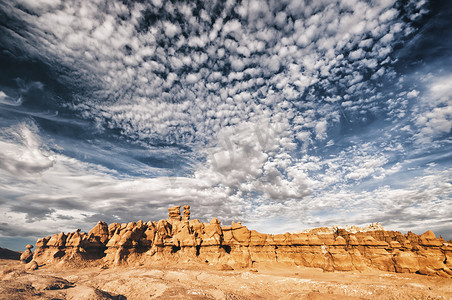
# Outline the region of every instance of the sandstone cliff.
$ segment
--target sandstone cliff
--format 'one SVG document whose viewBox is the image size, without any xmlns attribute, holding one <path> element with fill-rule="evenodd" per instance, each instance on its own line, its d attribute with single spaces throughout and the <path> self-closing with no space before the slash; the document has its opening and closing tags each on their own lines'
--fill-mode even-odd
<svg viewBox="0 0 452 300">
<path fill-rule="evenodd" d="M 385 231 L 381 226 L 372 225 L 369 230 L 359 231 L 356 227 L 350 228 L 319 229 L 306 232 L 271 235 L 248 229 L 239 222 L 228 226 L 222 226 L 216 217 L 208 223 L 202 223 L 197 220 L 190 220 L 189 206 L 184 206 L 182 217 L 180 213 L 180 206 L 169 208 L 169 216 L 167 220 L 108 224 L 100 222 L 87 233 L 78 231 L 71 233 L 61 233 L 38 240 L 33 258 L 38 264 L 57 262 L 98 261 L 103 264 L 117 265 L 124 264 L 145 264 L 154 260 L 162 260 L 167 259 L 185 261 L 197 261 L 221 265 L 227 265 L 237 268 L 273 264 L 290 264 L 308 267 L 320 268 L 327 271 L 341 271 L 362 270 L 373 268 L 390 272 L 413 273 L 452 277 L 452 245 L 430 231 L 418 236 L 410 232 L 405 234 L 395 231 Z"/>
</svg>

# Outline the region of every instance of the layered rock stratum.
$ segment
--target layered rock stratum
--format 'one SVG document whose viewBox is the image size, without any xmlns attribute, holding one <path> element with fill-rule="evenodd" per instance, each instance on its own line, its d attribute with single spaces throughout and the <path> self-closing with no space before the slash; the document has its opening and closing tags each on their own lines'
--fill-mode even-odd
<svg viewBox="0 0 452 300">
<path fill-rule="evenodd" d="M 190 220 L 190 206 L 183 206 L 183 217 L 180 213 L 180 206 L 169 208 L 169 217 L 165 220 L 144 222 L 116 223 L 109 224 L 100 221 L 87 233 L 78 230 L 69 234 L 62 233 L 39 239 L 36 244 L 36 250 L 33 255 L 33 259 L 38 265 L 62 262 L 75 263 L 82 261 L 91 261 L 109 265 L 144 265 L 148 262 L 166 260 L 186 262 L 195 261 L 235 268 L 251 268 L 266 265 L 288 265 L 318 268 L 328 271 L 362 271 L 374 269 L 390 272 L 423 274 L 452 278 L 452 244 L 438 237 L 430 230 L 419 236 L 409 231 L 406 235 L 396 231 L 387 231 L 379 224 L 372 224 L 364 228 L 354 226 L 346 227 L 319 228 L 296 233 L 274 234 L 265 234 L 250 230 L 239 222 L 224 227 L 215 217 L 208 223 L 203 223 L 196 219 Z"/>
</svg>

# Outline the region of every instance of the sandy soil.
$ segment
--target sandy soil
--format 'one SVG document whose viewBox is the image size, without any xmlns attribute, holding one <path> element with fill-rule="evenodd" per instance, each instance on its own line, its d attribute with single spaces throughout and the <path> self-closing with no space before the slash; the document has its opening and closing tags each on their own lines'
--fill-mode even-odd
<svg viewBox="0 0 452 300">
<path fill-rule="evenodd" d="M 74 268 L 62 265 L 42 266 L 36 271 L 27 271 L 18 261 L 8 260 L 0 260 L 0 299 L 141 299 L 342 299 L 452 299 L 452 279 L 432 277 L 414 274 L 399 274 L 374 271 L 370 272 L 338 272 L 330 273 L 310 268 L 284 267 L 264 267 L 257 269 L 229 270 L 221 270 L 216 266 L 196 264 L 157 263 L 151 266 L 117 267 L 112 268 L 95 266 L 90 266 Z"/>
</svg>

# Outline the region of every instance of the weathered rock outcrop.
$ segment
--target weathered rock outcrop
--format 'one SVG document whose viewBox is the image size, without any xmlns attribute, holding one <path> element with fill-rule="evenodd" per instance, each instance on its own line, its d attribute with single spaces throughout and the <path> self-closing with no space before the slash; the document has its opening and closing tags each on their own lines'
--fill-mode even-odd
<svg viewBox="0 0 452 300">
<path fill-rule="evenodd" d="M 145 264 L 154 260 L 168 259 L 186 261 L 197 261 L 235 267 L 255 267 L 261 265 L 283 263 L 309 267 L 321 268 L 327 271 L 347 271 L 374 268 L 390 272 L 414 273 L 452 277 L 452 245 L 430 231 L 419 236 L 409 231 L 406 235 L 396 231 L 386 231 L 378 224 L 373 224 L 360 231 L 358 227 L 340 228 L 321 228 L 298 233 L 273 234 L 263 234 L 247 228 L 240 223 L 232 222 L 231 226 L 222 226 L 216 217 L 208 223 L 201 223 L 198 219 L 190 220 L 189 206 L 183 206 L 183 216 L 180 215 L 180 206 L 169 208 L 169 216 L 167 220 L 143 222 L 115 223 L 108 225 L 104 222 L 99 222 L 88 234 L 79 231 L 67 234 L 62 233 L 37 240 L 33 259 L 40 263 L 46 263 L 58 261 L 98 260 L 103 264 L 115 265 L 136 263 Z"/>
<path fill-rule="evenodd" d="M 31 250 L 33 247 L 33 245 L 29 244 L 27 245 L 26 246 L 26 250 L 21 254 L 20 259 L 21 263 L 25 264 L 30 262 L 31 261 L 33 256 L 33 252 Z"/>
</svg>

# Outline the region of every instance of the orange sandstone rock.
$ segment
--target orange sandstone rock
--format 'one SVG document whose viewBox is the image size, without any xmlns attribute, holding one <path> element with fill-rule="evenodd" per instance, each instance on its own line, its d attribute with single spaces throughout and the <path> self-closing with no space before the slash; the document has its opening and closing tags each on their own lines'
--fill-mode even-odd
<svg viewBox="0 0 452 300">
<path fill-rule="evenodd" d="M 60 233 L 49 237 L 38 239 L 33 257 L 37 263 L 49 263 L 61 261 L 90 260 L 98 260 L 105 264 L 144 264 L 148 261 L 169 259 L 186 261 L 195 260 L 211 264 L 226 265 L 236 268 L 255 267 L 259 265 L 277 264 L 282 263 L 308 267 L 322 268 L 327 271 L 341 271 L 364 270 L 371 268 L 392 272 L 415 273 L 438 276 L 452 277 L 452 245 L 430 231 L 418 236 L 411 232 L 402 235 L 400 232 L 383 230 L 380 224 L 372 224 L 363 229 L 356 226 L 323 228 L 293 234 L 289 233 L 272 235 L 250 230 L 239 222 L 234 222 L 229 226 L 221 226 L 220 221 L 214 217 L 209 223 L 201 223 L 198 219 L 190 220 L 190 206 L 184 206 L 182 218 L 180 214 L 180 206 L 168 208 L 169 216 L 166 220 L 144 222 L 114 223 L 109 225 L 104 222 L 99 222 L 87 233 L 77 231 L 69 234 Z M 22 256 L 31 256 L 28 248 Z"/>
<path fill-rule="evenodd" d="M 172 207 L 168 208 L 169 214 L 168 219 L 171 220 L 175 220 L 179 221 L 181 220 L 180 211 L 180 206 L 174 206 L 176 207 Z"/>
</svg>

